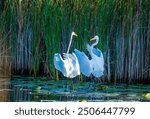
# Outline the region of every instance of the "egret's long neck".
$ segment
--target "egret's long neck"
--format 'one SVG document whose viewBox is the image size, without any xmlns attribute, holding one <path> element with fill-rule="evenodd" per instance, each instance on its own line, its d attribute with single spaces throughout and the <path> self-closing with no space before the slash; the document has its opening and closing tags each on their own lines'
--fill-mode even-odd
<svg viewBox="0 0 150 119">
<path fill-rule="evenodd" d="M 70 48 L 72 42 L 73 36 L 73 34 L 71 34 L 71 36 L 68 48 L 67 52 L 67 56 L 68 55 Z"/>
<path fill-rule="evenodd" d="M 94 39 L 97 41 L 91 45 L 90 52 L 92 58 L 95 56 L 93 52 L 93 47 L 97 45 L 99 41 L 99 39 L 98 38 Z"/>
<path fill-rule="evenodd" d="M 97 41 L 91 45 L 93 47 L 97 45 L 99 41 L 99 39 L 98 38 L 94 39 Z"/>
</svg>

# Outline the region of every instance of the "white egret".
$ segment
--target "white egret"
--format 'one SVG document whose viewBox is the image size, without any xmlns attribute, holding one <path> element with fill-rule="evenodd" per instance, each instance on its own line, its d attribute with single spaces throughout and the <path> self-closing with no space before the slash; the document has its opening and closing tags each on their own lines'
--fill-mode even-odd
<svg viewBox="0 0 150 119">
<path fill-rule="evenodd" d="M 90 40 L 94 40 L 97 41 L 90 46 L 88 43 L 86 48 L 91 56 L 91 59 L 88 58 L 84 52 L 80 52 L 79 50 L 75 49 L 74 51 L 78 59 L 80 67 L 80 70 L 82 74 L 89 77 L 92 73 L 93 75 L 93 76 L 97 77 L 101 77 L 103 75 L 104 69 L 104 60 L 102 52 L 97 48 L 95 48 L 93 47 L 97 45 L 99 41 L 99 37 L 97 36 L 96 36 Z"/>
<path fill-rule="evenodd" d="M 63 57 L 64 55 L 63 59 L 60 53 L 55 53 L 54 58 L 54 64 L 55 68 L 61 72 L 62 72 L 62 73 L 65 77 L 72 78 L 77 77 L 75 76 L 80 75 L 80 70 L 78 60 L 75 54 L 74 53 L 70 54 L 69 53 L 70 47 L 72 42 L 73 36 L 77 36 L 78 35 L 74 32 L 72 32 L 69 45 L 68 48 L 67 53 L 63 53 Z"/>
</svg>

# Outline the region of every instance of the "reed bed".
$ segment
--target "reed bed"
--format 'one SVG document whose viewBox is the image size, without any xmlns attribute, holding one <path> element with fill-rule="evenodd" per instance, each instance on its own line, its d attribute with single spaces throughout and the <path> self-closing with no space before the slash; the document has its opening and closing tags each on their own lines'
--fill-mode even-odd
<svg viewBox="0 0 150 119">
<path fill-rule="evenodd" d="M 3 48 L 5 46 L 0 46 L 0 57 L 2 52 L 11 47 L 11 52 L 5 56 L 12 56 L 12 63 L 8 62 L 7 61 L 7 65 L 12 67 L 12 75 L 19 74 L 19 75 L 48 76 L 51 78 L 59 79 L 60 73 L 54 69 L 53 60 L 54 53 L 59 52 L 66 52 L 69 41 L 71 31 L 77 32 L 78 36 L 73 42 L 71 49 L 72 52 L 74 48 L 87 52 L 86 51 L 85 47 L 90 38 L 97 34 L 100 38 L 100 42 L 97 47 L 99 47 L 103 52 L 105 59 L 105 74 L 102 79 L 106 81 L 114 82 L 135 83 L 139 83 L 150 82 L 150 12 L 150 0 L 78 0 L 1 0 L 0 5 L 0 26 L 0 31 L 1 35 L 5 34 L 7 36 L 5 41 L 4 41 L 7 47 Z M 3 42 L 3 38 L 0 36 L 0 43 Z M 5 64 L 1 60 L 0 64 Z M 82 75 L 78 78 L 84 78 Z"/>
<path fill-rule="evenodd" d="M 0 18 L 0 77 L 10 77 L 11 73 L 11 65 L 12 61 L 11 50 L 11 46 L 9 41 L 8 38 L 10 34 L 10 32 L 5 32 L 6 24 L 5 17 L 4 19 L 5 13 L 6 12 L 4 12 L 0 14 L 1 15 Z"/>
</svg>

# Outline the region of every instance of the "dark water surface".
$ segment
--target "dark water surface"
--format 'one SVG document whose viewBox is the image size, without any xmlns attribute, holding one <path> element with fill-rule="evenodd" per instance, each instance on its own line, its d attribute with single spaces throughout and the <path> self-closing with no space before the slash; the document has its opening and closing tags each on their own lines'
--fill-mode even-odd
<svg viewBox="0 0 150 119">
<path fill-rule="evenodd" d="M 145 95 L 150 94 L 150 85 L 145 85 L 137 84 L 139 85 L 135 85 L 115 84 L 117 85 L 111 84 L 98 83 L 90 82 L 83 82 L 68 80 L 61 80 L 57 81 L 44 78 L 41 79 L 37 78 L 19 78 L 11 79 L 11 80 L 3 78 L 4 79 L 0 79 L 0 101 L 11 101 L 15 102 L 18 101 L 22 102 L 27 101 L 37 101 L 41 102 L 46 101 L 80 101 L 85 100 L 91 102 L 109 102 L 114 101 L 112 102 L 123 101 L 150 101 L 150 98 Z"/>
</svg>

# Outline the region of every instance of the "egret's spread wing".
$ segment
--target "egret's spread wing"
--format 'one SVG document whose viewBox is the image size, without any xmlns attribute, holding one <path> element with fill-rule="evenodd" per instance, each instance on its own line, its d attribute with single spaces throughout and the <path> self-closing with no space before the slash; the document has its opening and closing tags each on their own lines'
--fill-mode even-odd
<svg viewBox="0 0 150 119">
<path fill-rule="evenodd" d="M 78 75 L 80 75 L 80 71 L 78 61 L 75 55 L 76 54 L 69 54 L 63 53 L 63 58 L 64 58 L 63 60 L 60 54 L 55 54 L 54 57 L 54 62 L 55 68 L 63 73 L 63 75 L 69 78 L 73 78 L 77 76 Z"/>
<path fill-rule="evenodd" d="M 79 50 L 75 49 L 74 51 L 79 63 L 81 73 L 82 73 L 86 76 L 90 76 L 92 70 L 91 65 L 91 63 L 87 56 L 86 56 L 84 52 L 80 52 Z"/>
<path fill-rule="evenodd" d="M 54 56 L 54 64 L 55 68 L 63 73 L 64 71 L 64 62 L 60 54 L 56 53 Z"/>
<path fill-rule="evenodd" d="M 93 48 L 93 52 L 96 56 L 101 57 L 101 51 L 97 48 Z"/>
<path fill-rule="evenodd" d="M 96 59 L 92 59 L 93 64 L 92 62 L 93 66 L 93 68 L 92 72 L 93 76 L 97 77 L 97 78 L 102 76 L 104 71 L 104 63 L 101 58 L 102 57 L 97 57 Z"/>
<path fill-rule="evenodd" d="M 75 54 L 73 53 L 71 54 L 69 54 L 69 56 L 71 63 L 72 67 L 72 71 L 70 75 L 71 78 L 73 78 L 77 76 L 78 75 L 80 75 L 80 69 L 78 60 Z"/>
<path fill-rule="evenodd" d="M 68 54 L 67 56 L 67 53 L 63 53 L 64 60 L 65 59 L 67 59 L 71 64 L 76 65 L 77 61 L 76 62 L 76 58 L 74 54 Z"/>
<path fill-rule="evenodd" d="M 104 66 L 104 57 L 102 52 L 100 52 L 102 51 L 97 48 L 97 50 L 100 54 L 99 61 L 101 62 L 101 66 L 105 67 Z"/>
<path fill-rule="evenodd" d="M 78 65 L 78 59 L 77 61 L 74 54 L 69 54 L 69 57 L 73 66 L 74 66 L 75 69 L 76 67 L 77 63 Z"/>
<path fill-rule="evenodd" d="M 98 71 L 95 71 L 92 73 L 94 77 L 95 76 L 97 78 L 103 76 L 103 74 L 104 76 L 103 71 L 96 70 Z"/>
<path fill-rule="evenodd" d="M 101 77 L 103 75 L 104 69 L 104 60 L 102 52 L 101 52 L 98 48 L 94 50 L 98 52 L 99 52 L 100 55 L 96 57 L 93 59 L 92 58 L 93 64 L 93 69 L 94 69 L 92 73 L 93 75 L 93 76 L 97 77 Z"/>
</svg>

